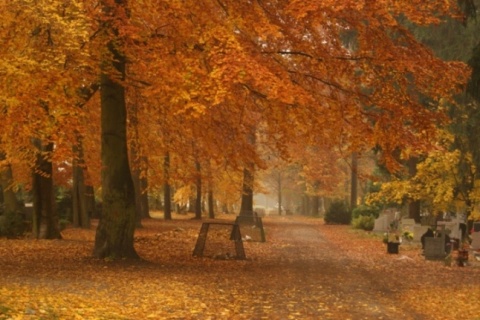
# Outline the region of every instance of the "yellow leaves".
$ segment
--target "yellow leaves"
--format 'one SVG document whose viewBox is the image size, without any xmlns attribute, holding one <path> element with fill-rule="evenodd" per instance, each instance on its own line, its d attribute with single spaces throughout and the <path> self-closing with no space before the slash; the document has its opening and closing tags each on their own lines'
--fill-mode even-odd
<svg viewBox="0 0 480 320">
<path fill-rule="evenodd" d="M 206 107 L 205 105 L 195 102 L 188 102 L 183 108 L 176 112 L 176 115 L 182 114 L 186 114 L 194 118 L 198 118 L 205 113 Z"/>
<path fill-rule="evenodd" d="M 386 182 L 381 184 L 381 189 L 378 193 L 374 193 L 369 196 L 368 203 L 392 201 L 398 203 L 408 200 L 421 200 L 430 205 L 432 210 L 453 210 L 457 205 L 457 200 L 465 200 L 460 193 L 455 199 L 454 191 L 458 186 L 460 179 L 458 171 L 458 166 L 461 156 L 458 150 L 450 152 L 443 150 L 439 151 L 432 151 L 426 159 L 417 165 L 417 172 L 415 176 L 404 180 L 397 180 Z"/>
</svg>

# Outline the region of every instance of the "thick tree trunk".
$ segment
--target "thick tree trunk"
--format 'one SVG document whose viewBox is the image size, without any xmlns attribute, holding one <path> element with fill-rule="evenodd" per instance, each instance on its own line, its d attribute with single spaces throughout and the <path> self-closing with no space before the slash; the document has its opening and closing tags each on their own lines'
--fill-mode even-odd
<svg viewBox="0 0 480 320">
<path fill-rule="evenodd" d="M 244 215 L 253 217 L 253 199 L 254 181 L 255 167 L 255 163 L 251 161 L 247 161 L 244 168 L 243 172 L 243 176 L 242 195 L 241 202 L 240 215 Z M 247 137 L 248 142 L 251 144 L 252 148 L 254 148 L 256 143 L 256 127 L 251 127 Z"/>
<path fill-rule="evenodd" d="M 471 76 L 467 87 L 467 91 L 472 97 L 478 101 L 480 101 L 480 41 L 474 49 L 471 59 L 469 61 L 469 65 L 471 66 L 472 70 Z"/>
<path fill-rule="evenodd" d="M 253 188 L 254 178 L 253 169 L 249 168 L 244 168 L 244 172 L 242 190 L 241 206 L 240 211 L 240 215 L 253 216 Z"/>
<path fill-rule="evenodd" d="M 55 206 L 55 199 L 52 174 L 53 170 L 52 163 L 48 158 L 53 150 L 53 143 L 49 143 L 44 148 L 38 140 L 34 142 L 38 149 L 37 160 L 33 176 L 32 190 L 33 196 L 33 215 L 32 228 L 33 236 L 38 239 L 62 239 L 58 224 L 58 218 Z"/>
<path fill-rule="evenodd" d="M 97 228 L 93 256 L 100 258 L 139 258 L 134 248 L 135 212 L 135 192 L 129 165 L 126 128 L 127 128 L 127 118 L 125 94 L 125 90 L 121 82 L 125 80 L 125 58 L 119 50 L 121 44 L 118 38 L 110 40 L 108 44 L 108 49 L 114 58 L 104 62 L 104 71 L 101 77 L 101 129 L 102 181 L 102 214 Z M 103 3 L 104 11 L 108 14 L 109 12 L 115 14 L 115 9 Z M 115 5 L 126 10 L 126 1 L 117 0 Z M 110 26 L 113 35 L 118 35 L 118 31 L 115 26 Z M 118 75 L 120 77 L 114 80 L 114 75 Z"/>
<path fill-rule="evenodd" d="M 170 160 L 170 156 L 168 152 L 167 152 L 164 157 L 164 219 L 167 220 L 171 220 L 172 218 L 172 206 L 171 197 L 171 187 L 169 182 Z"/>
<path fill-rule="evenodd" d="M 107 75 L 103 73 L 101 88 L 102 159 L 103 170 L 102 175 L 102 213 L 96 233 L 94 253 L 94 257 L 103 258 L 107 257 L 116 258 L 139 258 L 134 248 L 134 232 L 136 223 L 135 216 L 135 192 L 128 161 L 126 129 L 126 118 L 125 91 L 121 84 L 113 80 Z M 115 68 L 124 71 L 124 61 Z M 124 57 L 119 57 L 122 62 Z"/>
</svg>

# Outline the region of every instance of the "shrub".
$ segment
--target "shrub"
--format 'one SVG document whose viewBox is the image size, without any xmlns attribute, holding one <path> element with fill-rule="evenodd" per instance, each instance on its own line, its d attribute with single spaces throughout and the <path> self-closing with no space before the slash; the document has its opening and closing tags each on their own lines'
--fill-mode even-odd
<svg viewBox="0 0 480 320">
<path fill-rule="evenodd" d="M 375 206 L 359 205 L 359 206 L 352 210 L 352 217 L 353 219 L 357 218 L 361 216 L 371 216 L 377 219 L 380 213 L 380 209 L 379 208 Z"/>
<path fill-rule="evenodd" d="M 375 219 L 372 215 L 360 215 L 352 220 L 352 224 L 353 228 L 358 229 L 369 231 L 373 230 L 374 227 Z"/>
<path fill-rule="evenodd" d="M 0 216 L 0 236 L 12 237 L 16 237 L 22 235 L 25 231 L 23 214 L 18 213 L 9 211 L 4 214 Z"/>
<path fill-rule="evenodd" d="M 351 213 L 349 208 L 345 201 L 337 200 L 333 201 L 327 210 L 324 217 L 324 221 L 328 224 L 350 224 L 351 218 Z"/>
</svg>

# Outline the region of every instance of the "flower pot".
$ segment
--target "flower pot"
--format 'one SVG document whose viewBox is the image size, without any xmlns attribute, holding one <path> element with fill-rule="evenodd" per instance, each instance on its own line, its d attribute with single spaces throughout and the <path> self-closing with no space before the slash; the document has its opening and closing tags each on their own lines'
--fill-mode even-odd
<svg viewBox="0 0 480 320">
<path fill-rule="evenodd" d="M 458 266 L 462 267 L 467 265 L 467 263 L 469 256 L 469 251 L 467 250 L 458 250 L 457 263 Z"/>
<path fill-rule="evenodd" d="M 399 247 L 400 243 L 392 242 L 388 242 L 387 245 L 387 253 L 392 254 L 398 254 L 399 252 Z"/>
</svg>

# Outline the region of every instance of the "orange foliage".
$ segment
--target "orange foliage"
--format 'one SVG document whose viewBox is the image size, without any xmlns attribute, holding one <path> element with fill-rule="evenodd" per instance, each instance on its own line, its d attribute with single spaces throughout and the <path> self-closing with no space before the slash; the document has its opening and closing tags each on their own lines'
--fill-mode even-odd
<svg viewBox="0 0 480 320">
<path fill-rule="evenodd" d="M 5 129 L 1 134 L 1 146 L 9 160 L 33 164 L 31 137 L 55 142 L 53 162 L 69 162 L 74 156 L 71 146 L 76 143 L 76 132 L 85 138 L 87 162 L 92 181 L 99 181 L 98 140 L 89 134 L 98 134 L 98 108 L 84 105 L 86 97 L 80 93 L 98 82 L 100 59 L 108 56 L 104 49 L 110 36 L 103 25 L 114 22 L 120 40 L 116 44 L 127 57 L 127 78 L 123 83 L 127 90 L 128 108 L 137 118 L 139 157 L 149 156 L 151 185 L 162 185 L 165 179 L 162 168 L 164 155 L 168 152 L 173 156 L 171 177 L 188 183 L 196 179 L 195 160 L 201 163 L 203 178 L 209 179 L 215 172 L 226 168 L 236 170 L 254 160 L 258 166 L 264 165 L 256 147 L 251 145 L 247 135 L 255 128 L 268 148 L 288 153 L 290 143 L 306 150 L 323 149 L 330 159 L 325 164 L 334 163 L 335 149 L 363 152 L 377 146 L 383 150 L 388 166 L 396 166 L 389 153 L 409 147 L 417 154 L 430 148 L 438 124 L 446 122 L 443 112 L 437 105 L 441 99 L 448 100 L 461 89 L 468 75 L 465 64 L 439 61 L 429 50 L 418 43 L 396 18 L 401 15 L 419 24 L 437 23 L 445 15 L 457 15 L 455 1 L 304 1 L 265 1 L 246 2 L 230 0 L 174 1 L 129 1 L 127 11 L 116 10 L 105 15 L 95 1 L 38 1 L 33 4 L 18 0 L 0 3 L 0 9 L 4 14 L 0 36 L 2 40 L 0 73 L 5 80 L 0 87 L 1 119 Z M 113 8 L 115 1 L 107 1 Z"/>
</svg>

